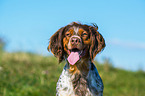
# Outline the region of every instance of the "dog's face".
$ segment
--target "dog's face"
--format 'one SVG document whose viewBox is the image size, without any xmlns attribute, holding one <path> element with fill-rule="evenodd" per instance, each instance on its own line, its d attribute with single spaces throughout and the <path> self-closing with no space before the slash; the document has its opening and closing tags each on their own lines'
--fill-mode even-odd
<svg viewBox="0 0 145 96">
<path fill-rule="evenodd" d="M 72 65 L 73 65 L 81 59 L 87 59 L 92 61 L 96 55 L 98 53 L 105 47 L 105 43 L 104 39 L 101 34 L 97 31 L 98 27 L 96 26 L 91 26 L 79 24 L 75 22 L 73 22 L 73 23 L 64 27 L 63 27 L 56 32 L 50 39 L 50 44 L 49 42 L 48 50 L 51 49 L 51 52 L 57 57 L 58 57 L 60 62 L 66 58 L 67 58 L 68 62 Z"/>
</svg>

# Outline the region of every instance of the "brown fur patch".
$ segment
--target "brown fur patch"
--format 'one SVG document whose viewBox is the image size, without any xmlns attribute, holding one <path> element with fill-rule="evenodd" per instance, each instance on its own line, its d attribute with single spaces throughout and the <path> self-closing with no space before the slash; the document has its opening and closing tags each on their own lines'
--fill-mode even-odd
<svg viewBox="0 0 145 96">
<path fill-rule="evenodd" d="M 71 80 L 72 78 L 72 81 L 75 93 L 77 96 L 85 96 L 85 95 L 87 91 L 87 82 L 86 78 L 89 71 L 89 63 L 86 62 L 88 62 L 87 59 L 89 58 L 85 59 L 87 60 L 83 59 L 84 61 L 78 62 L 78 63 L 74 65 L 70 65 L 69 72 L 71 72 L 72 76 Z"/>
<path fill-rule="evenodd" d="M 73 88 L 74 86 L 75 94 L 77 96 L 85 96 L 85 95 L 87 91 L 87 81 L 85 77 L 81 74 L 75 74 L 74 78 L 72 78 Z"/>
</svg>

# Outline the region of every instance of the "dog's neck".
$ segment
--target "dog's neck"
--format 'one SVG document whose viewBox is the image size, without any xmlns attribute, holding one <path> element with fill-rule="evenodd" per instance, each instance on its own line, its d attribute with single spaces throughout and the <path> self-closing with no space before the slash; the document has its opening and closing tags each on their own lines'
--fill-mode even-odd
<svg viewBox="0 0 145 96">
<path fill-rule="evenodd" d="M 78 61 L 76 64 L 72 65 L 67 62 L 67 68 L 70 74 L 74 75 L 75 74 L 82 74 L 83 76 L 87 76 L 88 73 L 90 69 L 89 66 L 90 68 L 91 61 L 88 59 L 85 59 Z"/>
<path fill-rule="evenodd" d="M 75 94 L 78 96 L 85 96 L 85 95 L 87 91 L 87 86 L 88 88 L 87 83 L 87 76 L 89 72 L 90 68 L 89 69 L 91 62 L 88 60 L 80 60 L 80 62 L 78 62 L 74 65 L 72 65 L 67 62 L 67 69 L 69 72 L 71 77 L 70 77 L 74 88 Z"/>
</svg>

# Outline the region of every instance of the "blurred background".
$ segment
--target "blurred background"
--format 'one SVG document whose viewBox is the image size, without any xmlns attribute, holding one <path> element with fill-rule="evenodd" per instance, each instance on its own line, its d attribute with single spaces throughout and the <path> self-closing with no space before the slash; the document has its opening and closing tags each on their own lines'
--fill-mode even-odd
<svg viewBox="0 0 145 96">
<path fill-rule="evenodd" d="M 140 78 L 137 82 L 127 83 L 121 83 L 125 81 L 123 80 L 120 84 L 126 85 L 125 89 L 119 89 L 118 93 L 114 95 L 112 90 L 115 88 L 119 88 L 115 84 L 112 88 L 113 81 L 119 78 L 115 77 L 110 82 L 104 81 L 108 89 L 105 89 L 106 95 L 110 96 L 115 96 L 120 93 L 121 95 L 116 96 L 142 96 L 145 92 L 138 88 L 143 88 L 142 81 L 145 80 L 144 76 L 145 66 L 145 4 L 145 0 L 91 0 L 87 1 L 83 0 L 54 0 L 56 1 L 48 0 L 0 0 L 0 61 L 0 73 L 3 77 L 1 80 L 0 95 L 1 96 L 27 96 L 29 95 L 40 96 L 38 93 L 45 91 L 44 93 L 50 93 L 46 90 L 53 91 L 56 89 L 51 89 L 50 85 L 54 87 L 60 73 L 55 77 L 51 84 L 46 83 L 50 75 L 48 77 L 43 75 L 49 75 L 51 68 L 54 69 L 56 68 L 58 72 L 61 72 L 63 65 L 58 66 L 57 68 L 49 63 L 55 63 L 51 60 L 57 60 L 51 56 L 53 55 L 47 51 L 47 47 L 49 43 L 49 38 L 60 28 L 72 22 L 77 21 L 86 24 L 96 23 L 99 27 L 98 31 L 102 34 L 105 39 L 106 43 L 106 47 L 103 52 L 102 52 L 96 56 L 96 61 L 100 69 L 103 68 L 100 73 L 104 79 L 107 78 L 104 72 L 108 72 L 110 67 L 120 71 L 111 71 L 122 74 L 125 72 L 128 72 L 123 74 L 132 74 L 130 78 L 131 80 L 142 74 Z M 44 90 L 35 89 L 35 86 L 29 86 L 34 84 L 40 80 L 40 85 L 46 85 L 43 86 Z M 134 95 L 126 95 L 131 87 L 133 83 L 137 84 L 131 92 Z M 12 76 L 20 72 L 17 79 L 9 78 Z M 25 84 L 30 78 L 30 82 L 23 88 L 19 88 L 20 86 Z M 31 81 L 32 77 L 27 75 L 30 73 L 37 77 Z M 23 78 L 26 78 L 26 80 L 18 85 L 15 85 L 16 82 L 23 81 Z M 115 75 L 111 73 L 110 77 L 115 76 L 119 76 L 119 74 Z M 41 73 L 42 77 L 38 78 L 37 75 Z M 21 94 L 17 94 L 21 91 L 18 89 L 23 89 Z M 11 80 L 11 83 L 9 83 L 5 80 Z M 33 70 L 34 61 L 36 65 Z M 32 67 L 33 68 L 28 71 L 27 69 Z M 26 69 L 22 68 L 27 65 Z M 7 70 L 2 73 L 3 69 Z M 24 75 L 27 70 L 28 74 Z M 11 86 L 11 89 L 6 88 Z M 42 67 L 42 70 L 38 69 Z M 55 94 L 52 92 L 52 96 Z M 46 96 L 46 94 L 40 94 Z M 102 67 L 105 65 L 106 67 Z M 54 75 L 53 73 L 52 79 Z M 23 75 L 24 77 L 20 77 Z M 23 67 L 21 65 L 22 63 Z"/>
</svg>

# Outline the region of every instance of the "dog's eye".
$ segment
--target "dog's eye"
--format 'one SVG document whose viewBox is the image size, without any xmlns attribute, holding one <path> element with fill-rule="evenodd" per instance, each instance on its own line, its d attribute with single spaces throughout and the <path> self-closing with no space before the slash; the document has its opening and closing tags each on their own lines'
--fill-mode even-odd
<svg viewBox="0 0 145 96">
<path fill-rule="evenodd" d="M 72 33 L 68 32 L 64 35 L 70 37 L 72 35 L 70 34 Z"/>
<path fill-rule="evenodd" d="M 89 34 L 87 32 L 83 32 L 82 36 L 87 36 Z"/>
</svg>

